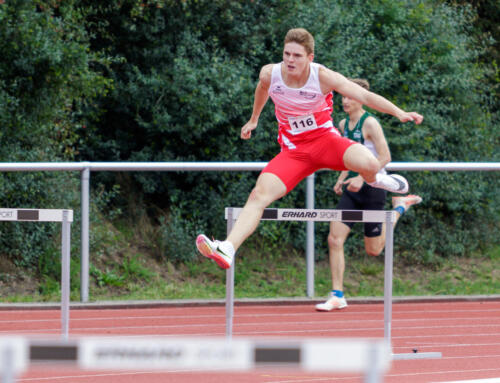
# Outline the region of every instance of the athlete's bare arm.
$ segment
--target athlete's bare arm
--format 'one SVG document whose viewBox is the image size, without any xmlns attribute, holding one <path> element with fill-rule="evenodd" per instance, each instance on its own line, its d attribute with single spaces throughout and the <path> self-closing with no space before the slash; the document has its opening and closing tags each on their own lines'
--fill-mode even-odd
<svg viewBox="0 0 500 383">
<path fill-rule="evenodd" d="M 350 81 L 341 74 L 324 67 L 319 69 L 319 77 L 322 90 L 324 94 L 335 91 L 343 95 L 356 100 L 361 103 L 371 108 L 383 113 L 389 114 L 397 118 L 402 122 L 414 121 L 416 124 L 420 124 L 424 117 L 415 112 L 406 112 L 399 108 L 390 101 L 379 95 L 369 91 Z"/>
<path fill-rule="evenodd" d="M 339 129 L 342 135 L 344 134 L 346 119 L 342 119 L 339 123 Z"/>
<path fill-rule="evenodd" d="M 249 121 L 242 127 L 240 135 L 242 139 L 247 139 L 251 138 L 251 133 L 257 126 L 260 115 L 269 97 L 268 91 L 270 84 L 273 64 L 269 64 L 262 67 L 259 77 L 259 81 L 256 87 L 254 98 L 254 102 L 252 115 Z"/>
<path fill-rule="evenodd" d="M 381 169 L 385 167 L 391 160 L 391 156 L 387 141 L 386 141 L 383 130 L 379 122 L 374 118 L 370 116 L 365 120 L 362 128 L 362 132 L 365 140 L 369 140 L 373 142 L 377 153 L 377 160 L 379 161 Z"/>
</svg>

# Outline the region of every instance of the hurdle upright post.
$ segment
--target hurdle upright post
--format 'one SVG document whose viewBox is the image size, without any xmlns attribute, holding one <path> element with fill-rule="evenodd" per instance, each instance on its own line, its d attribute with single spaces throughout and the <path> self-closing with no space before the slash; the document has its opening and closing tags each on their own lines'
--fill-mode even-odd
<svg viewBox="0 0 500 383">
<path fill-rule="evenodd" d="M 307 221 L 306 225 L 306 291 L 307 297 L 311 298 L 315 296 L 314 285 L 314 274 L 315 266 L 314 262 L 315 252 L 315 221 Z M 315 174 L 313 173 L 306 178 L 306 209 L 314 209 L 315 200 L 314 197 L 314 180 Z"/>
<path fill-rule="evenodd" d="M 70 293 L 70 231 L 69 210 L 63 210 L 62 215 L 62 240 L 61 253 L 62 253 L 61 270 L 61 332 L 63 340 L 67 340 L 69 332 L 69 315 Z"/>
<path fill-rule="evenodd" d="M 234 286 L 235 264 L 235 258 L 232 264 L 226 271 L 226 337 L 229 338 L 232 336 L 233 319 L 234 311 Z M 229 235 L 233 227 L 234 223 L 234 213 L 233 208 L 227 208 L 227 235 Z"/>
<path fill-rule="evenodd" d="M 87 165 L 81 172 L 81 256 L 80 279 L 81 283 L 80 294 L 80 300 L 84 303 L 88 302 L 89 298 L 89 208 L 90 178 L 90 169 Z"/>
<path fill-rule="evenodd" d="M 393 288 L 393 260 L 395 212 L 393 210 L 385 212 L 386 224 L 385 260 L 384 281 L 384 338 L 391 346 L 392 333 L 391 335 L 392 312 Z M 442 353 L 440 352 L 425 352 L 421 353 L 392 353 L 392 359 L 395 360 L 429 359 L 442 358 Z"/>
<path fill-rule="evenodd" d="M 14 358 L 13 353 L 14 353 L 13 349 L 11 345 L 6 344 L 0 349 L 1 355 L 0 360 L 2 364 L 0 367 L 2 372 L 2 376 L 1 383 L 15 383 L 14 370 Z"/>
<path fill-rule="evenodd" d="M 394 223 L 394 211 L 386 211 L 386 234 L 385 247 L 384 292 L 384 337 L 390 344 L 391 340 L 391 327 L 392 309 L 393 267 L 393 245 Z"/>
</svg>

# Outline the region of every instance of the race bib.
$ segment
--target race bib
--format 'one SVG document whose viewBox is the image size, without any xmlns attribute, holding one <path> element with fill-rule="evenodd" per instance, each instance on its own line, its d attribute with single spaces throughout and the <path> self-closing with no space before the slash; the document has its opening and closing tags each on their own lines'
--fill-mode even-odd
<svg viewBox="0 0 500 383">
<path fill-rule="evenodd" d="M 298 133 L 310 130 L 317 129 L 318 127 L 316 123 L 316 121 L 313 114 L 309 114 L 309 115 L 300 116 L 296 117 L 289 117 L 288 120 L 292 130 L 292 132 L 297 133 Z"/>
</svg>

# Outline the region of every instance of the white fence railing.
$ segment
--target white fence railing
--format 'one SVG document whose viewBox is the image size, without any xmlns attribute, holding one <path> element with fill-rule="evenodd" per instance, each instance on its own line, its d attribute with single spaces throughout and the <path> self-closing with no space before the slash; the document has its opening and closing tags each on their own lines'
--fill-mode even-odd
<svg viewBox="0 0 500 383">
<path fill-rule="evenodd" d="M 61 163 L 30 162 L 26 163 L 0 163 L 0 171 L 5 172 L 73 171 L 79 171 L 81 175 L 81 302 L 88 302 L 89 296 L 89 233 L 90 171 L 172 171 L 261 171 L 268 162 L 73 162 Z M 392 162 L 385 167 L 390 171 L 500 171 L 500 162 L 479 162 L 475 163 L 461 162 L 415 162 L 411 163 L 405 162 Z M 308 298 L 314 296 L 314 222 L 307 222 L 306 264 L 307 282 L 306 290 Z M 306 209 L 314 209 L 314 173 L 306 179 Z"/>
</svg>

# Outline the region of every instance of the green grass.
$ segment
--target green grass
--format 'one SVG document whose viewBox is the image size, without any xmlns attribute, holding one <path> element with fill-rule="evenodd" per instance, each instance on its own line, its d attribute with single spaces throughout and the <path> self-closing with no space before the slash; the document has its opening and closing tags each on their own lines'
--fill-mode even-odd
<svg viewBox="0 0 500 383">
<path fill-rule="evenodd" d="M 96 245 L 91 254 L 89 297 L 91 301 L 116 300 L 215 299 L 223 299 L 225 295 L 225 271 L 217 267 L 215 263 L 201 256 L 190 262 L 174 264 L 158 257 L 158 249 L 155 245 L 154 232 L 146 230 L 148 225 L 141 225 L 143 232 L 135 233 L 125 225 L 119 230 L 106 224 L 100 231 L 100 246 Z M 475 295 L 498 294 L 500 290 L 500 247 L 496 247 L 483 254 L 473 254 L 466 258 L 449 258 L 431 266 L 415 265 L 406 265 L 396 256 L 394 261 L 393 296 L 457 295 Z M 235 298 L 246 298 L 306 297 L 306 268 L 304 252 L 274 244 L 260 243 L 257 238 L 251 238 L 240 251 L 236 261 L 235 288 Z M 13 275 L 0 274 L 0 293 L 2 302 L 54 302 L 60 300 L 60 284 L 56 270 L 61 268 L 46 261 L 44 269 L 38 275 L 26 276 L 24 270 L 16 274 L 28 279 L 15 284 Z M 346 270 L 344 278 L 344 290 L 347 297 L 382 297 L 384 289 L 384 257 L 354 256 L 346 255 Z M 332 287 L 329 266 L 325 254 L 321 254 L 315 265 L 315 292 L 318 297 L 326 296 Z M 78 256 L 71 264 L 71 301 L 80 301 L 80 281 Z M 2 283 L 9 288 L 7 294 L 2 289 Z"/>
<path fill-rule="evenodd" d="M 90 301 L 115 300 L 213 299 L 223 299 L 225 295 L 225 271 L 219 268 L 211 261 L 202 257 L 193 262 L 174 266 L 169 263 L 159 263 L 138 254 L 110 267 L 99 269 L 92 265 L 90 297 Z M 396 260 L 394 266 L 393 296 L 462 295 L 475 295 L 498 294 L 500 290 L 499 266 L 500 262 L 499 251 L 490 251 L 487 256 L 445 260 L 439 268 L 429 268 L 400 265 Z M 235 280 L 235 298 L 306 297 L 306 277 L 305 258 L 292 250 L 286 257 L 279 255 L 249 255 L 237 258 Z M 345 292 L 348 297 L 382 297 L 384 288 L 384 272 L 383 257 L 374 258 L 366 256 L 360 259 L 346 259 Z M 59 282 L 50 278 L 43 278 L 36 293 L 25 294 L 21 291 L 16 294 L 2 298 L 2 302 L 51 302 L 60 300 Z M 326 296 L 331 288 L 329 265 L 325 260 L 315 264 L 315 290 L 317 297 Z M 72 284 L 71 300 L 76 301 L 80 299 L 78 277 Z"/>
</svg>

